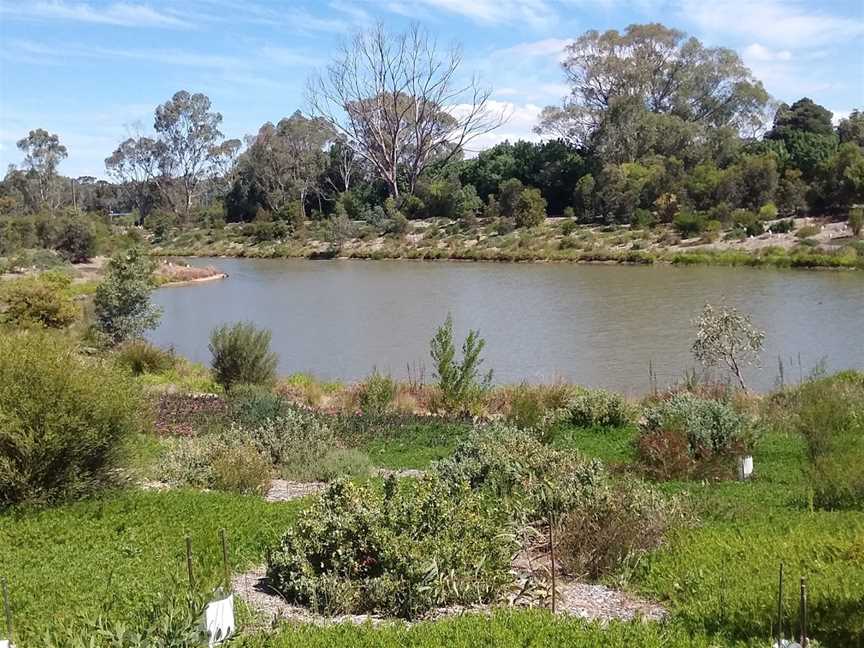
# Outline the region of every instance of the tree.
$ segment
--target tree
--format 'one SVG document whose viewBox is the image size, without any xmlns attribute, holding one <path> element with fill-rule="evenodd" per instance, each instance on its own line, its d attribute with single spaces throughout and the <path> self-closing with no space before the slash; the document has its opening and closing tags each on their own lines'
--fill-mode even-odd
<svg viewBox="0 0 864 648">
<path fill-rule="evenodd" d="M 184 90 L 175 93 L 172 99 L 156 108 L 154 126 L 157 136 L 156 152 L 160 174 L 156 178 L 156 182 L 163 196 L 175 212 L 188 217 L 200 185 L 207 174 L 222 135 L 218 128 L 223 118 L 220 113 L 212 112 L 210 99 L 202 93 L 191 94 Z M 179 204 L 172 191 L 175 181 L 180 187 L 181 200 Z"/>
<path fill-rule="evenodd" d="M 543 131 L 586 146 L 613 110 L 633 100 L 640 110 L 676 116 L 685 121 L 716 127 L 730 126 L 739 131 L 751 132 L 762 127 L 768 94 L 735 52 L 724 48 L 706 48 L 700 41 L 681 32 L 656 23 L 629 26 L 623 33 L 613 30 L 603 32 L 587 31 L 565 49 L 565 58 L 562 65 L 572 91 L 563 106 L 544 109 L 538 129 Z"/>
<path fill-rule="evenodd" d="M 18 141 L 17 146 L 25 155 L 24 166 L 37 178 L 39 201 L 40 206 L 47 206 L 52 213 L 59 205 L 59 196 L 54 190 L 54 183 L 57 177 L 57 168 L 60 162 L 68 156 L 67 148 L 61 144 L 58 135 L 49 133 L 45 130 L 40 128 L 29 132 L 28 136 Z"/>
<path fill-rule="evenodd" d="M 837 133 L 840 143 L 852 142 L 864 148 L 864 112 L 856 109 L 852 111 L 849 117 L 842 119 L 837 126 Z"/>
<path fill-rule="evenodd" d="M 498 188 L 498 201 L 501 215 L 507 218 L 512 218 L 515 216 L 519 197 L 524 190 L 524 185 L 518 178 L 511 178 L 502 182 Z"/>
<path fill-rule="evenodd" d="M 95 319 L 95 328 L 106 340 L 108 344 L 115 345 L 125 341 L 142 337 L 145 331 L 157 327 L 162 311 L 150 303 L 150 296 L 155 286 L 153 278 L 154 263 L 139 248 L 131 248 L 129 251 L 115 255 L 108 263 L 105 278 L 97 287 L 94 299 Z"/>
<path fill-rule="evenodd" d="M 517 227 L 529 228 L 538 226 L 546 219 L 546 201 L 542 196 L 539 190 L 533 187 L 527 187 L 519 194 L 515 208 L 515 222 Z"/>
<path fill-rule="evenodd" d="M 156 178 L 158 167 L 157 143 L 151 138 L 141 136 L 136 138 L 128 138 L 119 144 L 111 156 L 105 159 L 106 173 L 121 185 L 128 199 L 143 217 L 148 211 L 152 200 L 150 189 L 150 183 Z"/>
<path fill-rule="evenodd" d="M 62 226 L 54 245 L 63 257 L 72 263 L 83 263 L 89 261 L 96 251 L 96 239 L 92 227 L 86 222 L 79 218 L 67 220 Z"/>
<path fill-rule="evenodd" d="M 335 60 L 324 71 L 310 81 L 307 94 L 313 115 L 323 118 L 356 154 L 369 162 L 377 174 L 388 186 L 391 196 L 398 198 L 402 182 L 412 194 L 420 176 L 434 162 L 446 162 L 462 152 L 465 146 L 479 136 L 495 129 L 503 122 L 505 116 L 492 110 L 489 100 L 491 90 L 481 87 L 475 77 L 461 84 L 458 74 L 462 56 L 458 48 L 442 51 L 435 40 L 417 26 L 412 26 L 406 33 L 390 34 L 380 25 L 356 34 L 350 42 L 343 45 Z"/>
<path fill-rule="evenodd" d="M 809 98 L 805 97 L 795 102 L 790 106 L 784 103 L 780 104 L 775 114 L 773 128 L 765 135 L 766 139 L 778 139 L 785 140 L 791 132 L 799 131 L 820 135 L 829 136 L 835 134 L 832 122 L 833 113 Z"/>
<path fill-rule="evenodd" d="M 750 364 L 758 364 L 759 356 L 763 346 L 765 333 L 754 326 L 750 316 L 739 312 L 734 308 L 724 304 L 717 310 L 710 304 L 706 303 L 701 315 L 692 321 L 697 331 L 691 350 L 698 361 L 707 367 L 713 367 L 722 362 L 736 378 L 742 390 L 747 389 L 743 376 L 743 366 Z"/>
<path fill-rule="evenodd" d="M 448 407 L 463 407 L 476 395 L 486 390 L 491 385 L 492 369 L 481 377 L 480 366 L 483 362 L 481 354 L 486 342 L 476 330 L 470 330 L 462 346 L 462 361 L 456 361 L 456 351 L 453 339 L 453 318 L 448 314 L 444 324 L 438 328 L 430 344 L 430 352 L 436 368 L 436 375 L 444 404 Z"/>
</svg>

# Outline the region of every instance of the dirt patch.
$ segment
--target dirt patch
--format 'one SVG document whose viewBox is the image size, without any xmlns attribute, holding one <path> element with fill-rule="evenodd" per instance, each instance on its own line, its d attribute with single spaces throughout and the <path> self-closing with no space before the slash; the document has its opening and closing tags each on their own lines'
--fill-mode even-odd
<svg viewBox="0 0 864 648">
<path fill-rule="evenodd" d="M 265 500 L 269 502 L 276 502 L 291 501 L 319 493 L 328 485 L 324 482 L 301 482 L 279 479 L 275 479 L 271 481 L 270 487 L 265 495 Z"/>
<path fill-rule="evenodd" d="M 224 398 L 217 395 L 207 394 L 161 393 L 154 406 L 155 412 L 155 429 L 160 435 L 183 436 L 191 436 L 195 435 L 197 427 L 206 422 L 208 417 L 221 417 L 227 414 L 228 405 Z"/>
</svg>

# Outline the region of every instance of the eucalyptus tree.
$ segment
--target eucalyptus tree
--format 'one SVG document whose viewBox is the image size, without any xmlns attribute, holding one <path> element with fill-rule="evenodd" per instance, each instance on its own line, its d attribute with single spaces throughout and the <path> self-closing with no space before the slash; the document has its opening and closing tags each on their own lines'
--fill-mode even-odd
<svg viewBox="0 0 864 648">
<path fill-rule="evenodd" d="M 28 136 L 18 141 L 17 146 L 25 155 L 24 166 L 35 179 L 37 188 L 39 205 L 46 207 L 53 212 L 59 205 L 61 193 L 56 190 L 57 168 L 61 161 L 68 156 L 67 148 L 61 144 L 58 134 L 51 134 L 46 130 L 39 128 L 29 132 Z"/>
<path fill-rule="evenodd" d="M 551 133 L 582 146 L 592 146 L 594 137 L 611 120 L 635 122 L 631 130 L 638 136 L 640 129 L 639 121 L 648 113 L 671 116 L 687 122 L 695 122 L 707 128 L 729 127 L 746 134 L 753 134 L 763 127 L 769 96 L 735 52 L 725 48 L 710 48 L 682 32 L 656 23 L 629 26 L 623 33 L 613 30 L 603 32 L 587 31 L 566 47 L 563 69 L 571 91 L 562 106 L 548 107 L 542 113 L 538 131 Z"/>
<path fill-rule="evenodd" d="M 309 80 L 307 95 L 312 114 L 325 120 L 352 150 L 374 168 L 376 173 L 387 185 L 392 196 L 398 198 L 403 183 L 412 194 L 418 178 L 433 162 L 446 162 L 462 152 L 465 146 L 478 137 L 495 129 L 504 121 L 504 114 L 493 110 L 490 100 L 491 89 L 481 86 L 476 76 L 464 80 L 460 73 L 462 55 L 459 48 L 442 49 L 434 39 L 416 25 L 404 33 L 389 33 L 380 25 L 359 33 L 341 47 L 337 55 L 324 71 Z"/>
</svg>

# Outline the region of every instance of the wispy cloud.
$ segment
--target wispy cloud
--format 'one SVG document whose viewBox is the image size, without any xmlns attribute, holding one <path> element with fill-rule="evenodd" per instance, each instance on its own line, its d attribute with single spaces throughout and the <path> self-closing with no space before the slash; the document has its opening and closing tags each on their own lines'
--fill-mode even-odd
<svg viewBox="0 0 864 648">
<path fill-rule="evenodd" d="M 125 2 L 117 2 L 105 5 L 96 5 L 84 2 L 67 2 L 63 0 L 31 0 L 29 1 L 3 1 L 0 5 L 0 15 L 11 19 L 70 21 L 129 27 L 148 27 L 182 29 L 190 28 L 194 25 L 172 12 L 157 10 L 147 5 Z"/>
<path fill-rule="evenodd" d="M 569 44 L 573 42 L 572 39 L 554 38 L 547 38 L 541 40 L 521 43 L 505 48 L 497 50 L 492 54 L 496 56 L 512 56 L 521 58 L 530 57 L 553 57 L 563 61 L 565 54 L 565 49 Z"/>
<path fill-rule="evenodd" d="M 778 0 L 765 0 L 758 2 L 747 0 L 730 0 L 726 2 L 705 2 L 701 0 L 682 0 L 679 13 L 683 19 L 696 24 L 703 32 L 720 34 L 726 37 L 733 35 L 770 46 L 793 49 L 805 48 L 847 41 L 864 35 L 864 22 L 859 11 L 858 16 L 844 16 L 826 12 L 819 3 L 809 6 L 794 2 L 782 2 Z"/>
<path fill-rule="evenodd" d="M 442 12 L 462 16 L 476 22 L 489 25 L 494 24 L 520 23 L 538 27 L 548 26 L 553 23 L 557 13 L 554 7 L 546 0 L 395 0 L 384 5 L 388 10 L 418 19 L 426 17 L 432 12 Z"/>
</svg>

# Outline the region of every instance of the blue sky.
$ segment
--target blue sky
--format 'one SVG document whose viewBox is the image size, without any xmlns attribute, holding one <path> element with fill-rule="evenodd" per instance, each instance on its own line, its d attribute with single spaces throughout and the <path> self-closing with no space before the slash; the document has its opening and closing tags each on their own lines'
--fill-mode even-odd
<svg viewBox="0 0 864 648">
<path fill-rule="evenodd" d="M 735 48 L 776 99 L 790 102 L 806 94 L 841 116 L 864 104 L 864 2 L 858 0 L 797 1 L 793 0 L 333 0 L 290 2 L 284 0 L 107 0 L 0 0 L 0 165 L 22 161 L 14 143 L 34 127 L 58 133 L 70 152 L 61 169 L 62 174 L 104 176 L 103 160 L 136 124 L 152 129 L 153 109 L 179 89 L 206 93 L 224 117 L 223 130 L 228 137 L 241 137 L 302 107 L 307 75 L 326 63 L 336 44 L 353 30 L 381 21 L 397 30 L 417 20 L 442 41 L 462 43 L 465 72 L 474 72 L 495 89 L 493 99 L 511 112 L 510 122 L 474 145 L 481 148 L 507 138 L 531 137 L 537 113 L 545 104 L 558 103 L 566 91 L 559 66 L 562 46 L 587 29 L 625 28 L 629 23 L 657 21 L 682 29 L 709 44 Z"/>
</svg>

